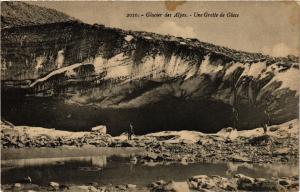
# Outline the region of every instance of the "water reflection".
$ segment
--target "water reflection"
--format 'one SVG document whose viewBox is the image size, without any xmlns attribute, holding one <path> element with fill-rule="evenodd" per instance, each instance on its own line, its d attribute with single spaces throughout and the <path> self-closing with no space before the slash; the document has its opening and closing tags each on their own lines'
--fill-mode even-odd
<svg viewBox="0 0 300 192">
<path fill-rule="evenodd" d="M 261 177 L 266 178 L 291 176 L 298 175 L 298 164 L 261 164 L 235 163 L 198 163 L 185 165 L 177 164 L 171 164 L 167 165 L 159 164 L 135 164 L 134 157 L 130 156 L 123 157 L 121 156 L 88 156 L 86 157 L 73 157 L 51 158 L 24 159 L 14 160 L 8 160 L 2 161 L 2 170 L 1 175 L 3 184 L 19 182 L 20 179 L 30 176 L 33 183 L 41 185 L 46 185 L 51 181 L 55 181 L 64 184 L 85 184 L 95 182 L 102 184 L 106 184 L 111 183 L 116 185 L 130 183 L 138 185 L 146 185 L 157 180 L 166 180 L 183 181 L 192 176 L 197 175 L 219 175 L 223 177 L 230 177 L 237 173 L 241 173 L 253 177 Z"/>
<path fill-rule="evenodd" d="M 257 177 L 276 177 L 291 176 L 298 175 L 299 166 L 296 164 L 277 164 L 279 163 L 271 164 L 258 164 L 240 163 L 236 163 L 229 162 L 227 165 L 226 175 L 231 177 L 232 176 L 237 173 L 246 173 L 249 175 L 257 175 Z"/>
<path fill-rule="evenodd" d="M 24 159 L 18 159 L 6 160 L 2 160 L 1 163 L 2 169 L 17 168 L 21 168 L 31 166 L 53 165 L 61 165 L 71 161 L 75 162 L 77 161 L 90 163 L 90 165 L 98 167 L 102 167 L 106 166 L 107 162 L 107 157 L 105 156 L 86 156 L 82 157 L 69 157 L 49 158 L 44 158 Z"/>
</svg>

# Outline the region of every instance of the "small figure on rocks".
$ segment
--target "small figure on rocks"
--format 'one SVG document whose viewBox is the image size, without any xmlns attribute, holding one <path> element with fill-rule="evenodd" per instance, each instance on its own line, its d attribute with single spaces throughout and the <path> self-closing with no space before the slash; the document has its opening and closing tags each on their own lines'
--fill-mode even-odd
<svg viewBox="0 0 300 192">
<path fill-rule="evenodd" d="M 270 119 L 269 112 L 268 114 L 267 110 L 264 110 L 262 116 L 263 116 L 262 119 L 262 125 L 264 132 L 264 134 L 267 134 L 267 128 L 268 130 L 267 126 L 269 125 Z"/>
<path fill-rule="evenodd" d="M 132 124 L 130 122 L 129 126 L 128 135 L 128 140 L 131 140 L 132 138 L 133 133 L 134 135 L 134 129 Z"/>
</svg>

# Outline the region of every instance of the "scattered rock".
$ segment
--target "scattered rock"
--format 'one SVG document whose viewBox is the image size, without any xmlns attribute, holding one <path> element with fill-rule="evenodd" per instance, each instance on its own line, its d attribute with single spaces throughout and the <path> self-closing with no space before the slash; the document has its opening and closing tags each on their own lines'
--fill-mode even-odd
<svg viewBox="0 0 300 192">
<path fill-rule="evenodd" d="M 189 187 L 187 183 L 188 182 L 177 182 L 171 181 L 166 183 L 162 185 L 164 186 L 158 186 L 156 190 L 155 188 L 154 191 L 164 191 L 181 192 L 189 192 Z"/>
<path fill-rule="evenodd" d="M 128 188 L 124 185 L 118 185 L 115 187 L 121 190 L 125 190 L 124 191 Z"/>
<path fill-rule="evenodd" d="M 245 183 L 254 183 L 254 179 L 250 177 L 246 176 L 242 174 L 236 174 L 235 173 L 234 178 L 238 178 L 238 182 Z"/>
<path fill-rule="evenodd" d="M 160 186 L 166 183 L 164 180 L 158 180 L 160 181 L 156 181 L 150 184 L 149 186 L 152 188 L 157 188 L 155 187 Z"/>
<path fill-rule="evenodd" d="M 149 153 L 142 159 L 149 160 L 156 160 L 158 157 L 158 155 L 154 153 Z"/>
<path fill-rule="evenodd" d="M 188 185 L 189 183 L 189 188 L 194 189 L 198 189 L 198 183 L 192 180 L 193 181 L 189 181 L 189 182 Z"/>
<path fill-rule="evenodd" d="M 189 157 L 185 156 L 182 158 L 181 159 L 180 163 L 184 165 L 187 165 L 188 163 L 188 158 Z"/>
<path fill-rule="evenodd" d="M 49 185 L 50 186 L 54 188 L 59 188 L 60 184 L 59 186 L 59 183 L 55 182 L 50 182 Z"/>
<path fill-rule="evenodd" d="M 90 190 L 89 191 L 89 186 L 83 186 L 85 185 L 81 186 L 70 186 L 68 190 L 66 191 L 71 192 L 89 192 Z"/>
<path fill-rule="evenodd" d="M 16 188 L 21 188 L 22 187 L 21 183 L 15 183 L 14 186 Z"/>
<path fill-rule="evenodd" d="M 193 180 L 197 182 L 200 180 L 206 179 L 209 177 L 206 175 L 196 175 L 198 176 L 194 176 L 189 180 Z"/>
<path fill-rule="evenodd" d="M 226 183 L 226 185 L 222 187 L 221 188 L 227 191 L 237 191 L 237 185 L 233 183 L 228 183 L 230 182 Z"/>
<path fill-rule="evenodd" d="M 279 182 L 280 185 L 285 185 L 283 186 L 291 185 L 292 182 L 290 180 L 286 179 L 280 179 Z"/>
<path fill-rule="evenodd" d="M 273 141 L 272 137 L 269 135 L 260 135 L 262 136 L 253 137 L 249 139 L 249 143 L 252 145 L 262 145 L 272 143 Z"/>
<path fill-rule="evenodd" d="M 6 134 L 1 134 L 1 146 L 4 148 L 12 147 L 16 148 L 31 147 L 42 147 L 73 146 L 81 146 L 88 144 L 100 147 L 142 147 L 151 154 L 144 156 L 140 156 L 131 160 L 134 162 L 179 162 L 185 164 L 193 162 L 219 161 L 250 162 L 256 163 L 267 162 L 292 162 L 298 159 L 298 147 L 297 143 L 298 139 L 296 133 L 288 139 L 284 138 L 286 134 L 281 134 L 282 131 L 287 131 L 287 129 L 281 129 L 275 133 L 269 133 L 273 136 L 267 135 L 261 135 L 261 129 L 258 133 L 250 129 L 251 134 L 239 133 L 241 136 L 231 139 L 228 137 L 224 138 L 219 135 L 215 134 L 208 135 L 196 133 L 194 142 L 187 144 L 182 142 L 182 136 L 177 135 L 172 132 L 164 132 L 165 135 L 159 136 L 146 135 L 142 136 L 137 136 L 132 140 L 128 141 L 126 135 L 115 137 L 102 133 L 107 128 L 101 125 L 93 128 L 92 132 L 83 133 L 80 137 L 66 137 L 60 135 L 56 137 L 38 134 L 34 137 L 26 135 L 25 132 L 34 128 L 28 128 L 24 129 L 20 127 L 14 128 L 6 128 L 0 130 Z M 230 128 L 222 130 L 224 134 L 234 134 L 236 130 Z M 277 133 L 283 137 L 281 138 L 274 137 Z M 60 131 L 58 130 L 50 130 L 53 131 Z M 272 150 L 276 147 L 278 149 Z M 190 134 L 195 134 L 195 133 L 187 133 Z"/>
<path fill-rule="evenodd" d="M 20 191 L 21 189 L 26 191 L 32 189 L 39 191 L 51 191 L 55 190 L 73 192 L 101 192 L 108 191 L 106 192 L 129 191 L 143 191 L 164 192 L 176 192 L 199 191 L 209 192 L 210 191 L 276 191 L 280 192 L 291 191 L 298 191 L 299 187 L 299 182 L 297 176 L 293 177 L 287 177 L 267 179 L 263 178 L 252 178 L 242 174 L 237 174 L 231 178 L 227 178 L 216 175 L 209 176 L 205 175 L 200 175 L 189 178 L 186 182 L 182 182 L 168 181 L 161 180 L 154 182 L 146 188 L 147 187 L 138 187 L 134 184 L 120 185 L 116 185 L 108 184 L 96 187 L 89 185 L 71 185 L 63 187 L 55 182 L 50 182 L 48 187 L 43 187 L 39 186 L 29 183 L 23 186 L 19 183 L 12 185 L 5 185 L 1 186 L 4 191 L 9 191 L 12 189 L 16 191 Z"/>
<path fill-rule="evenodd" d="M 278 130 L 280 128 L 277 126 L 272 126 L 274 127 L 270 127 L 269 130 L 269 131 L 274 132 Z"/>
<path fill-rule="evenodd" d="M 99 190 L 93 186 L 89 186 L 89 188 L 88 188 L 90 192 L 99 192 Z"/>
<path fill-rule="evenodd" d="M 288 191 L 285 188 L 278 183 L 274 181 L 260 181 L 262 182 L 257 182 L 252 185 L 251 188 L 246 189 L 246 190 L 259 191 L 277 191 L 281 192 Z"/>
<path fill-rule="evenodd" d="M 255 182 L 263 182 L 267 180 L 264 178 L 255 178 Z"/>
<path fill-rule="evenodd" d="M 285 148 L 278 148 L 273 150 L 273 156 L 283 155 L 287 155 L 289 153 L 290 149 L 287 147 L 283 147 Z"/>
<path fill-rule="evenodd" d="M 98 125 L 100 126 L 93 127 L 92 130 L 91 128 L 92 132 L 96 132 L 104 134 L 106 134 L 107 130 L 106 126 L 102 125 Z"/>
<path fill-rule="evenodd" d="M 127 184 L 126 187 L 129 188 L 136 188 L 136 185 L 131 184 Z"/>
<path fill-rule="evenodd" d="M 232 157 L 231 155 L 231 160 L 234 162 L 251 162 L 251 160 L 245 157 L 238 155 L 233 155 Z"/>
</svg>

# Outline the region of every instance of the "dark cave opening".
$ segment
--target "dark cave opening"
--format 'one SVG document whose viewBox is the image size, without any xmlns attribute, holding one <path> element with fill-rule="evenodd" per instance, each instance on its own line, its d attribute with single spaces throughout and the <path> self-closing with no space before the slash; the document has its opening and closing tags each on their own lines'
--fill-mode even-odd
<svg viewBox="0 0 300 192">
<path fill-rule="evenodd" d="M 59 130 L 80 131 L 89 131 L 93 127 L 99 125 L 106 125 L 108 128 L 108 133 L 112 135 L 118 135 L 127 131 L 130 121 L 134 126 L 135 134 L 143 134 L 160 131 L 171 130 L 193 130 L 208 133 L 214 133 L 225 127 L 233 126 L 233 120 L 232 107 L 221 102 L 209 100 L 198 101 L 186 100 L 181 100 L 177 98 L 171 98 L 163 101 L 138 108 L 124 109 L 101 109 L 91 106 L 83 106 L 66 104 L 63 99 L 47 97 L 15 97 L 2 95 L 2 118 L 16 125 L 36 126 L 48 128 L 54 128 Z M 258 118 L 259 112 L 248 106 L 240 106 L 239 130 L 254 128 L 260 126 L 261 122 Z"/>
</svg>

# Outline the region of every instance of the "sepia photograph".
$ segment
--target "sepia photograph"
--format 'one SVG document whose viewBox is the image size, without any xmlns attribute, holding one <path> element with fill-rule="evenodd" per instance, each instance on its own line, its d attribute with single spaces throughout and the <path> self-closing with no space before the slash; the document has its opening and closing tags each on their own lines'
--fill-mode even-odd
<svg viewBox="0 0 300 192">
<path fill-rule="evenodd" d="M 280 192 L 299 191 L 299 100 L 300 12 L 300 1 L 66 1 L 60 1 L 1 1 L 1 191 L 45 192 L 50 191 L 75 192 L 203 192 L 247 191 Z"/>
</svg>

